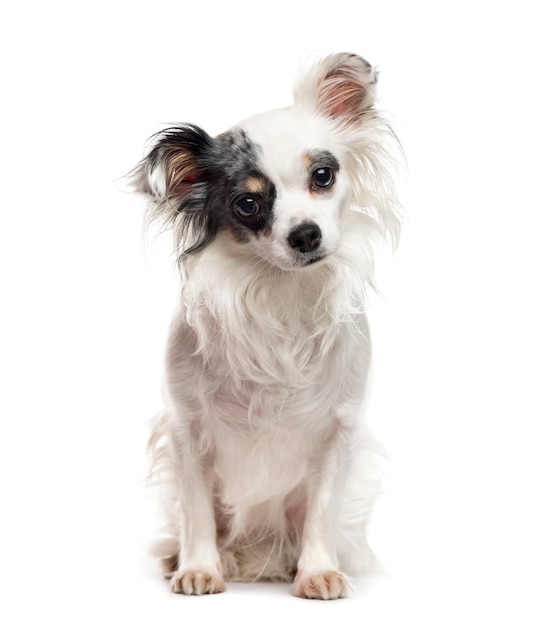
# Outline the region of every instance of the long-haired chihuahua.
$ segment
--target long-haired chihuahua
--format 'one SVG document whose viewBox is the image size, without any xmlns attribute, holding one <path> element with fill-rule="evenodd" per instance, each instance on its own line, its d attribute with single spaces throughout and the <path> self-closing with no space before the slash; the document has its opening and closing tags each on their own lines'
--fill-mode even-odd
<svg viewBox="0 0 544 626">
<path fill-rule="evenodd" d="M 380 485 L 376 462 L 380 448 L 365 425 L 364 412 L 371 348 L 365 307 L 368 288 L 373 286 L 373 244 L 380 236 L 395 243 L 399 233 L 400 211 L 393 183 L 395 137 L 375 103 L 376 72 L 360 56 L 344 53 L 328 55 L 302 71 L 295 85 L 293 106 L 253 116 L 215 138 L 194 124 L 179 124 L 156 135 L 147 154 L 131 174 L 137 190 L 148 197 L 149 219 L 172 229 L 182 278 L 181 297 L 170 329 L 165 358 L 165 409 L 156 417 L 150 442 L 154 475 L 164 489 L 166 526 L 155 551 L 174 592 L 198 595 L 225 591 L 225 581 L 294 580 L 295 596 L 332 600 L 347 595 L 351 579 L 375 560 L 364 535 L 369 515 Z"/>
</svg>

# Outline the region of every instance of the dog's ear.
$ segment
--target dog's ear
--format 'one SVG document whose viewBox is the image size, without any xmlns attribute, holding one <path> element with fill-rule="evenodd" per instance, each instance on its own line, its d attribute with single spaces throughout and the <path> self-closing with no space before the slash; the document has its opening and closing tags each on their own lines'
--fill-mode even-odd
<svg viewBox="0 0 544 626">
<path fill-rule="evenodd" d="M 324 57 L 312 67 L 303 72 L 295 85 L 294 93 L 295 105 L 312 108 L 321 114 L 337 122 L 351 124 L 356 123 L 373 107 L 375 100 L 375 87 L 377 80 L 375 71 L 367 61 L 356 55 L 347 53 L 339 53 Z"/>
<path fill-rule="evenodd" d="M 148 154 L 138 165 L 130 175 L 133 189 L 148 196 L 151 200 L 148 209 L 147 219 L 150 226 L 154 221 L 173 230 L 176 245 L 180 260 L 186 255 L 201 249 L 212 241 L 218 231 L 218 219 L 207 203 L 210 181 L 213 176 L 210 172 L 210 161 L 215 141 L 198 126 L 185 124 L 169 128 L 154 136 L 152 146 Z"/>
<path fill-rule="evenodd" d="M 181 125 L 169 128 L 159 133 L 152 138 L 152 147 L 148 154 L 139 164 L 131 175 L 133 186 L 137 192 L 145 194 L 157 203 L 168 201 L 172 207 L 177 208 L 177 204 L 190 194 L 199 183 L 203 183 L 205 178 L 205 156 L 213 141 L 207 133 L 195 125 Z"/>
</svg>

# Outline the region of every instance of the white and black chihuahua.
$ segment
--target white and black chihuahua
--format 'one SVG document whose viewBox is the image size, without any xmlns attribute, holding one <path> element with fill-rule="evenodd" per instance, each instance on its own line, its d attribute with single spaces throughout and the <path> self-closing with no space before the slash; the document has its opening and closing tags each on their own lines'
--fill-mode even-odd
<svg viewBox="0 0 544 626">
<path fill-rule="evenodd" d="M 165 409 L 156 419 L 150 443 L 154 474 L 163 485 L 167 524 L 156 551 L 174 592 L 198 595 L 225 591 L 225 581 L 294 580 L 294 594 L 307 598 L 330 599 L 345 597 L 350 588 L 349 576 L 363 571 L 374 560 L 364 530 L 379 486 L 375 460 L 380 448 L 366 429 L 363 415 L 371 349 L 365 307 L 367 289 L 373 284 L 373 240 L 378 236 L 397 241 L 400 213 L 391 174 L 395 161 L 389 149 L 396 144 L 393 133 L 375 106 L 376 73 L 364 59 L 344 52 L 324 57 L 301 73 L 294 90 L 294 106 L 253 116 L 215 138 L 193 124 L 181 124 L 156 135 L 149 153 L 132 173 L 137 189 L 149 197 L 149 217 L 173 229 L 182 277 L 181 299 L 169 333 L 165 362 Z"/>
</svg>

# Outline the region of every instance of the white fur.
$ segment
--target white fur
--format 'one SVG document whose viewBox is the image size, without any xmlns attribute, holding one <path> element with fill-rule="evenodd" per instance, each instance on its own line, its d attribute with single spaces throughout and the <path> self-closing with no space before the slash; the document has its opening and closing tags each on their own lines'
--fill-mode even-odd
<svg viewBox="0 0 544 626">
<path fill-rule="evenodd" d="M 171 326 L 165 362 L 165 408 L 156 421 L 150 444 L 154 462 L 154 477 L 163 485 L 167 522 L 158 550 L 175 592 L 195 594 L 223 591 L 224 580 L 295 579 L 295 594 L 305 597 L 330 598 L 346 596 L 350 586 L 348 575 L 360 573 L 374 561 L 366 542 L 365 527 L 380 484 L 376 461 L 380 449 L 365 426 L 364 413 L 371 348 L 365 310 L 367 289 L 373 285 L 372 241 L 378 234 L 396 240 L 399 227 L 398 210 L 391 178 L 388 145 L 390 130 L 373 107 L 375 74 L 363 60 L 350 55 L 330 55 L 305 72 L 295 86 L 295 106 L 255 116 L 239 125 L 260 148 L 259 166 L 276 187 L 275 219 L 270 232 L 239 242 L 223 230 L 203 249 L 184 258 L 182 296 Z M 306 150 L 329 150 L 341 164 L 332 192 L 318 196 L 308 193 L 302 160 Z M 320 226 L 322 260 L 306 267 L 297 266 L 286 238 L 293 227 L 308 220 Z M 154 197 L 152 210 L 166 211 L 156 196 L 165 196 L 166 183 L 149 164 L 141 188 Z M 348 101 L 352 89 L 361 90 L 355 106 Z M 349 105 L 341 107 L 343 88 Z"/>
</svg>

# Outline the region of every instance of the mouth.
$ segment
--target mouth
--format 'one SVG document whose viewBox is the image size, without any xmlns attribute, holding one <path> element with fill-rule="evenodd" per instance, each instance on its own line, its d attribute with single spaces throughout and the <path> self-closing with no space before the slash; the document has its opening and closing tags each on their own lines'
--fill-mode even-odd
<svg viewBox="0 0 544 626">
<path fill-rule="evenodd" d="M 308 267 L 317 263 L 325 259 L 327 255 L 319 255 L 311 256 L 305 255 L 303 256 L 299 256 L 295 260 L 295 264 L 294 262 L 295 267 L 300 268 Z"/>
<path fill-rule="evenodd" d="M 323 249 L 314 251 L 307 253 L 302 253 L 290 250 L 286 255 L 285 251 L 278 252 L 277 250 L 258 247 L 252 251 L 263 260 L 285 271 L 296 271 L 311 267 L 316 265 L 323 261 L 332 253 Z"/>
</svg>

